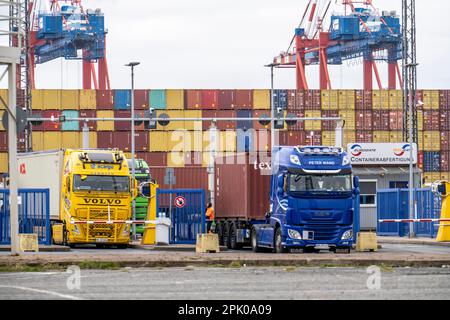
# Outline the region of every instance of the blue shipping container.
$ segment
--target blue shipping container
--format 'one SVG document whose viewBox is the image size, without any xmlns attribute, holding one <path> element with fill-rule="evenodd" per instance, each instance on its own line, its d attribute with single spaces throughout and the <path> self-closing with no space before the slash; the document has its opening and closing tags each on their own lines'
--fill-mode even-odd
<svg viewBox="0 0 450 320">
<path fill-rule="evenodd" d="M 246 130 L 252 129 L 253 127 L 253 122 L 250 120 L 246 120 L 242 121 L 237 121 L 237 129 Z M 238 110 L 237 113 L 237 118 L 252 118 L 252 111 L 250 110 Z"/>
<path fill-rule="evenodd" d="M 80 128 L 79 121 L 63 121 L 62 124 L 61 129 L 62 127 L 62 131 L 80 131 Z M 62 115 L 66 117 L 67 118 L 79 118 L 79 111 L 75 110 L 64 110 L 63 112 L 62 110 Z"/>
<path fill-rule="evenodd" d="M 409 219 L 409 189 L 387 189 L 387 190 L 377 190 L 377 221 L 381 219 Z M 417 209 L 416 216 L 417 219 L 434 219 L 440 217 L 441 203 L 440 198 L 433 193 L 430 189 L 415 189 L 414 194 Z M 378 222 L 377 233 L 381 236 L 388 236 L 405 237 L 409 235 L 409 223 L 382 223 Z M 438 232 L 438 228 L 433 221 L 428 223 L 414 223 L 414 233 L 420 237 L 428 237 L 435 238 Z"/>
<path fill-rule="evenodd" d="M 236 130 L 237 144 L 237 151 L 238 153 L 243 152 L 251 152 L 255 150 L 254 145 L 254 130 L 249 130 L 245 131 L 241 130 L 237 129 L 239 130 Z"/>
<path fill-rule="evenodd" d="M 167 108 L 167 104 L 166 91 L 164 90 L 151 90 L 150 93 L 150 107 L 159 110 L 164 110 Z"/>
<path fill-rule="evenodd" d="M 274 106 L 276 108 L 280 108 L 283 110 L 287 110 L 288 106 L 288 90 L 284 90 L 276 89 L 273 94 Z"/>
<path fill-rule="evenodd" d="M 424 154 L 424 171 L 427 172 L 440 172 L 441 161 L 440 156 L 440 152 L 429 152 L 425 151 Z"/>
<path fill-rule="evenodd" d="M 114 109 L 117 110 L 130 110 L 131 108 L 131 90 L 115 90 L 114 97 Z"/>
</svg>

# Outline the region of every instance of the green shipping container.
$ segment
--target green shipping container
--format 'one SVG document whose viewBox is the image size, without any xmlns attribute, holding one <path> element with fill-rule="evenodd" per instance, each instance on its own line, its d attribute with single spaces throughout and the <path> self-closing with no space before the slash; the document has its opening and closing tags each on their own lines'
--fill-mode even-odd
<svg viewBox="0 0 450 320">
<path fill-rule="evenodd" d="M 164 90 L 151 90 L 150 93 L 150 107 L 159 110 L 164 110 L 167 108 L 167 104 L 166 91 Z"/>
<path fill-rule="evenodd" d="M 62 123 L 62 131 L 80 131 L 79 121 L 66 121 Z M 67 118 L 78 118 L 79 116 L 79 111 L 75 110 L 64 110 L 61 114 Z"/>
</svg>

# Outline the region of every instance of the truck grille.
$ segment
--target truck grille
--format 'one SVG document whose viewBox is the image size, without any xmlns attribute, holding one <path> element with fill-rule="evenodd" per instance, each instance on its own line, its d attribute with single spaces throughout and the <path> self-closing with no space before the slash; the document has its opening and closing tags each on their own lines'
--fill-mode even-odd
<svg viewBox="0 0 450 320">
<path fill-rule="evenodd" d="M 328 221 L 324 222 L 314 221 L 315 222 L 306 224 L 305 229 L 307 231 L 313 231 L 314 233 L 314 240 L 330 241 L 338 237 L 339 237 L 340 230 L 339 226 L 336 226 L 336 224 L 331 223 Z"/>
</svg>

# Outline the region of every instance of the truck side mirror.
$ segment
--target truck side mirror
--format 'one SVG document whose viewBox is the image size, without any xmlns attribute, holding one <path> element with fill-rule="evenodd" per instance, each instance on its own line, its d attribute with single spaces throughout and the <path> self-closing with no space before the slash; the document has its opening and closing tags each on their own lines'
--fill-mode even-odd
<svg viewBox="0 0 450 320">
<path fill-rule="evenodd" d="M 285 192 L 285 179 L 284 175 L 279 175 L 277 179 L 277 194 L 279 197 L 283 197 Z"/>
<path fill-rule="evenodd" d="M 359 191 L 360 186 L 359 177 L 355 176 L 353 179 L 354 189 L 355 189 L 355 193 L 358 194 L 360 193 L 360 189 Z"/>
<path fill-rule="evenodd" d="M 447 194 L 446 187 L 446 183 L 443 183 L 439 184 L 437 189 L 438 193 L 444 196 Z"/>
</svg>

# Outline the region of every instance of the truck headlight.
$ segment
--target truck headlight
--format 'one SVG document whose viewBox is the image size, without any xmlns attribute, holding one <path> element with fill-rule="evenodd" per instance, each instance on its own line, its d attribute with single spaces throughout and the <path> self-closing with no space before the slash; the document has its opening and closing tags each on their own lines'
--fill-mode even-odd
<svg viewBox="0 0 450 320">
<path fill-rule="evenodd" d="M 302 238 L 300 232 L 296 231 L 297 230 L 288 229 L 288 234 L 290 238 L 298 240 L 302 240 Z"/>
<path fill-rule="evenodd" d="M 343 157 L 343 161 L 342 165 L 345 166 L 349 165 L 351 161 L 350 158 L 351 157 L 345 156 Z"/>
<path fill-rule="evenodd" d="M 344 233 L 342 237 L 341 240 L 348 240 L 353 238 L 353 230 L 349 230 L 345 232 Z"/>
<path fill-rule="evenodd" d="M 291 163 L 295 164 L 296 165 L 301 165 L 299 157 L 296 155 L 291 155 L 290 158 Z"/>
</svg>

